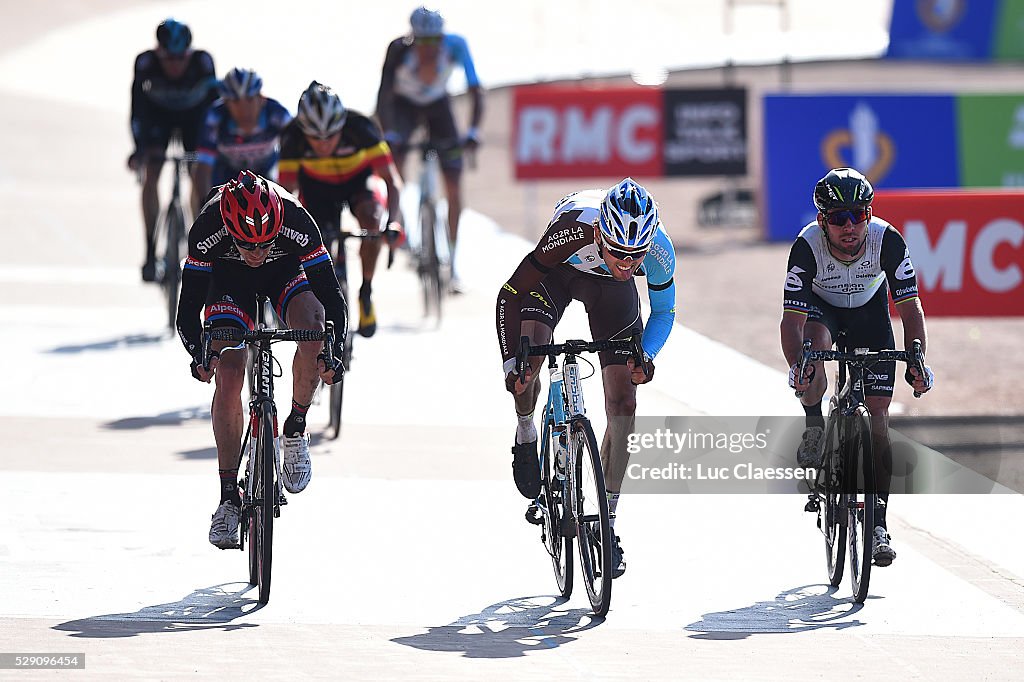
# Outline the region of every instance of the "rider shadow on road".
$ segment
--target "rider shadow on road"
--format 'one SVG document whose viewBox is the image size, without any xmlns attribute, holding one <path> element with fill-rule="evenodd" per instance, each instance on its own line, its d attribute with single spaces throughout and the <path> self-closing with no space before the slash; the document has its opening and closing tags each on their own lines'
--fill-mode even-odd
<svg viewBox="0 0 1024 682">
<path fill-rule="evenodd" d="M 117 350 L 140 345 L 161 343 L 170 338 L 166 332 L 158 334 L 132 334 L 101 341 L 81 344 L 72 344 L 55 347 L 44 352 L 55 354 L 69 354 L 90 351 L 104 351 Z"/>
<path fill-rule="evenodd" d="M 525 656 L 527 652 L 555 648 L 575 640 L 577 635 L 600 624 L 604 619 L 594 618 L 588 609 L 558 610 L 567 600 L 546 596 L 536 596 L 511 599 L 488 606 L 479 613 L 465 616 L 447 625 L 431 627 L 424 633 L 412 636 L 395 638 L 390 641 L 419 649 L 442 652 L 460 652 L 467 658 L 513 658 Z"/>
<path fill-rule="evenodd" d="M 731 640 L 742 639 L 757 634 L 790 634 L 822 629 L 840 630 L 865 625 L 858 619 L 851 619 L 864 605 L 837 599 L 835 595 L 839 588 L 819 585 L 806 585 L 781 592 L 773 600 L 758 602 L 750 606 L 726 611 L 706 613 L 701 620 L 686 626 L 686 630 L 697 633 L 689 636 L 694 639 L 717 640 Z"/>
<path fill-rule="evenodd" d="M 106 614 L 70 621 L 56 625 L 52 629 L 69 632 L 71 637 L 98 638 L 113 638 L 132 637 L 144 634 L 187 632 L 214 629 L 229 631 L 245 628 L 258 627 L 255 623 L 234 623 L 235 620 L 251 614 L 261 607 L 256 599 L 241 596 L 254 588 L 246 583 L 236 589 L 239 583 L 229 583 L 198 589 L 177 602 L 146 606 L 133 613 Z"/>
<path fill-rule="evenodd" d="M 153 427 L 178 427 L 189 421 L 199 420 L 205 422 L 211 419 L 210 407 L 193 407 L 166 412 L 152 416 L 145 416 L 127 417 L 102 424 L 104 428 L 115 430 L 138 430 Z"/>
</svg>

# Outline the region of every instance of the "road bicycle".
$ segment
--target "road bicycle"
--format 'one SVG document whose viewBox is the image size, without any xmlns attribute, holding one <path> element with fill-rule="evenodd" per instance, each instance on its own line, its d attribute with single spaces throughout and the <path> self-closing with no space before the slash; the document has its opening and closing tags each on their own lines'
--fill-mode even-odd
<svg viewBox="0 0 1024 682">
<path fill-rule="evenodd" d="M 271 344 L 280 341 L 306 342 L 323 340 L 325 361 L 328 366 L 333 366 L 334 327 L 328 320 L 325 330 L 297 330 L 282 328 L 245 331 L 235 327 L 213 328 L 208 320 L 204 326 L 202 346 L 204 368 L 208 367 L 213 356 L 212 341 L 220 340 L 247 346 L 256 350 L 256 361 L 250 371 L 250 393 L 248 425 L 242 441 L 238 462 L 245 460 L 244 474 L 239 482 L 241 496 L 239 549 L 244 551 L 248 539 L 249 584 L 258 586 L 259 603 L 266 604 L 270 596 L 274 518 L 279 518 L 281 506 L 288 504 L 281 485 L 279 429 L 273 388 L 274 378 L 281 376 L 280 366 L 272 355 Z"/>
<path fill-rule="evenodd" d="M 562 597 L 569 598 L 573 588 L 573 540 L 577 542 L 580 569 L 593 612 L 597 617 L 605 617 L 610 607 L 612 580 L 612 534 L 604 474 L 597 439 L 585 411 L 578 357 L 585 352 L 613 351 L 630 353 L 636 363 L 641 361 L 640 336 L 622 340 L 590 341 L 568 340 L 561 344 L 529 345 L 529 337 L 523 336 L 517 356 L 517 372 L 524 377 L 528 357 L 547 356 L 550 379 L 548 396 L 543 415 L 543 425 L 539 458 L 541 481 L 540 493 L 527 511 L 526 518 L 530 523 L 541 526 L 541 539 L 551 559 L 556 582 Z M 565 356 L 561 368 L 556 358 L 560 355 Z"/>
<path fill-rule="evenodd" d="M 837 350 L 811 350 L 811 340 L 803 341 L 800 377 L 809 362 L 838 362 L 838 378 L 835 384 L 835 394 L 831 397 L 822 445 L 822 459 L 804 510 L 818 515 L 817 524 L 825 539 L 826 562 L 830 584 L 837 588 L 843 579 L 844 554 L 848 553 L 853 598 L 855 603 L 863 603 L 867 596 L 871 570 L 877 496 L 870 414 L 865 404 L 865 383 L 871 379 L 870 368 L 880 362 L 904 362 L 924 373 L 924 357 L 920 341 L 914 340 L 910 351 L 849 349 L 843 332 L 836 339 Z M 796 391 L 798 398 L 804 392 Z"/>
<path fill-rule="evenodd" d="M 181 194 L 181 179 L 183 175 L 188 175 L 190 164 L 195 161 L 196 153 L 183 151 L 180 142 L 175 145 L 172 139 L 170 147 L 174 152 L 165 156 L 165 160 L 170 163 L 173 168 L 172 190 L 168 204 L 158 223 L 157 234 L 158 244 L 161 239 L 164 247 L 163 255 L 158 258 L 160 271 L 158 278 L 165 293 L 169 330 L 175 331 L 176 316 L 181 283 L 182 270 L 181 263 L 187 249 L 186 241 L 188 228 L 186 213 Z"/>
</svg>

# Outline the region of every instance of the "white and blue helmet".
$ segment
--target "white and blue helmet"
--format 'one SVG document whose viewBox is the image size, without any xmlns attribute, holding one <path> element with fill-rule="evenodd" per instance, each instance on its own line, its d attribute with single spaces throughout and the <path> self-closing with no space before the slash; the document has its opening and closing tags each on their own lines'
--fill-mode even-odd
<svg viewBox="0 0 1024 682">
<path fill-rule="evenodd" d="M 434 37 L 441 36 L 443 32 L 444 21 L 442 16 L 439 11 L 422 6 L 419 6 L 413 11 L 410 17 L 410 23 L 414 37 Z"/>
<path fill-rule="evenodd" d="M 261 92 L 262 84 L 262 79 L 253 69 L 239 68 L 233 68 L 220 82 L 218 87 L 221 97 L 227 100 L 231 100 L 255 96 Z"/>
<path fill-rule="evenodd" d="M 608 190 L 600 206 L 599 226 L 602 239 L 608 247 L 621 251 L 641 253 L 649 249 L 654 239 L 659 223 L 659 215 L 656 203 L 647 190 L 632 179 L 627 177 Z"/>
</svg>

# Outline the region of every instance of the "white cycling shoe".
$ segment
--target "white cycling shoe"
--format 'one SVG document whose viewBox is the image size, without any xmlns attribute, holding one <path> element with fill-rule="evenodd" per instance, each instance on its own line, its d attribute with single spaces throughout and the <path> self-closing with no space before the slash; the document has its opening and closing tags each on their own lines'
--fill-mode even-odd
<svg viewBox="0 0 1024 682">
<path fill-rule="evenodd" d="M 309 437 L 307 433 L 297 437 L 282 436 L 281 440 L 283 452 L 282 477 L 285 489 L 290 493 L 299 493 L 305 489 L 311 478 L 311 462 L 309 452 Z"/>
<path fill-rule="evenodd" d="M 818 468 L 821 463 L 821 442 L 823 435 L 823 428 L 814 426 L 808 428 L 803 432 L 802 439 L 797 452 L 797 461 L 799 466 L 803 468 Z"/>
<path fill-rule="evenodd" d="M 891 546 L 891 538 L 886 529 L 881 526 L 876 526 L 874 530 L 872 558 L 872 563 L 877 566 L 881 567 L 885 567 L 890 565 L 896 557 L 896 553 Z"/>
<path fill-rule="evenodd" d="M 209 539 L 210 543 L 221 549 L 233 549 L 239 547 L 239 539 L 238 532 L 240 520 L 240 508 L 228 501 L 224 501 L 218 507 L 212 517 Z"/>
</svg>

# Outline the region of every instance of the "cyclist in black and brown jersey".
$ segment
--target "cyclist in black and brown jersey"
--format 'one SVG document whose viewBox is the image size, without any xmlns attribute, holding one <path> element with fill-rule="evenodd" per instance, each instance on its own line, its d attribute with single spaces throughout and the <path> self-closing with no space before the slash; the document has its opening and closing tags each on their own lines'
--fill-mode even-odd
<svg viewBox="0 0 1024 682">
<path fill-rule="evenodd" d="M 191 370 L 195 378 L 206 383 L 216 376 L 216 389 L 211 410 L 220 472 L 221 501 L 211 521 L 210 542 L 223 549 L 236 546 L 240 501 L 237 485 L 239 448 L 244 426 L 244 413 L 241 399 L 247 353 L 226 347 L 227 342 L 214 342 L 215 357 L 207 368 L 202 365 L 200 312 L 205 304 L 205 318 L 215 326 L 235 326 L 249 331 L 257 318 L 257 296 L 266 295 L 288 328 L 323 330 L 325 319 L 333 321 L 337 333 L 335 357 L 341 359 L 347 328 L 347 308 L 329 256 L 315 223 L 298 201 L 283 188 L 246 170 L 236 179 L 215 188 L 190 230 L 188 255 L 183 272 L 177 318 L 178 333 L 192 359 Z M 305 433 L 305 416 L 320 380 L 332 384 L 336 372 L 342 371 L 339 359 L 334 367 L 326 367 L 320 353 L 323 345 L 317 342 L 298 343 L 293 363 L 292 408 L 282 428 L 283 461 L 281 469 L 285 489 L 294 494 L 303 491 L 311 477 L 308 437 Z"/>
<path fill-rule="evenodd" d="M 339 232 L 341 212 L 347 205 L 362 230 L 372 233 L 379 232 L 386 214 L 387 234 L 394 248 L 402 233 L 402 220 L 399 205 L 402 184 L 388 145 L 377 125 L 361 113 L 345 108 L 339 97 L 331 88 L 313 81 L 300 97 L 296 118 L 284 129 L 279 172 L 281 184 L 299 195 L 300 200 L 320 227 L 329 251 Z M 360 250 L 362 281 L 359 291 L 360 316 L 358 332 L 368 338 L 376 331 L 376 315 L 372 300 L 372 283 L 381 246 L 379 239 L 361 241 Z M 336 266 L 340 269 L 339 280 L 345 277 L 344 243 L 338 245 Z"/>
<path fill-rule="evenodd" d="M 519 493 L 531 500 L 539 495 L 540 475 L 537 447 L 538 434 L 532 417 L 542 388 L 537 373 L 544 358 L 531 358 L 522 380 L 516 373 L 515 362 L 521 336 L 529 336 L 531 345 L 549 343 L 567 305 L 574 299 L 582 301 L 587 310 L 592 337 L 596 340 L 625 339 L 642 332 L 643 364 L 637 367 L 627 355 L 607 351 L 599 353 L 608 425 L 600 448 L 613 527 L 621 486 L 628 463 L 626 443 L 636 408 L 636 387 L 653 379 L 654 359 L 671 333 L 675 316 L 674 247 L 662 225 L 653 196 L 628 177 L 608 190 L 585 190 L 568 195 L 559 202 L 543 236 L 499 292 L 496 309 L 496 326 L 507 390 L 513 394 L 518 421 L 513 454 L 513 474 Z M 640 301 L 634 277 L 646 276 L 651 312 L 645 327 L 641 317 Z M 613 549 L 613 577 L 618 577 L 626 569 L 618 536 Z"/>
<path fill-rule="evenodd" d="M 889 315 L 888 300 L 890 293 L 903 325 L 905 348 L 910 348 L 915 338 L 927 349 L 927 332 L 913 264 L 903 236 L 890 224 L 872 214 L 873 189 L 868 179 L 851 167 L 830 170 L 815 186 L 813 197 L 818 213 L 816 219 L 803 228 L 790 251 L 784 295 L 784 310 L 781 325 L 782 350 L 790 366 L 789 385 L 802 393 L 801 404 L 807 416 L 807 427 L 797 454 L 800 467 L 820 466 L 824 421 L 821 402 L 828 385 L 822 362 L 809 364 L 803 376 L 798 376 L 804 338 L 811 338 L 814 350 L 830 350 L 839 332 L 845 332 L 848 347 L 875 350 L 894 349 L 894 335 Z M 879 566 L 889 566 L 895 557 L 886 521 L 892 467 L 888 433 L 888 411 L 894 389 L 896 362 L 874 364 L 865 377 L 865 403 L 871 415 L 872 438 L 879 503 L 875 513 L 873 560 Z M 927 366 L 922 377 L 914 367 L 908 370 L 904 377 L 920 394 L 932 389 L 935 377 Z"/>
</svg>

